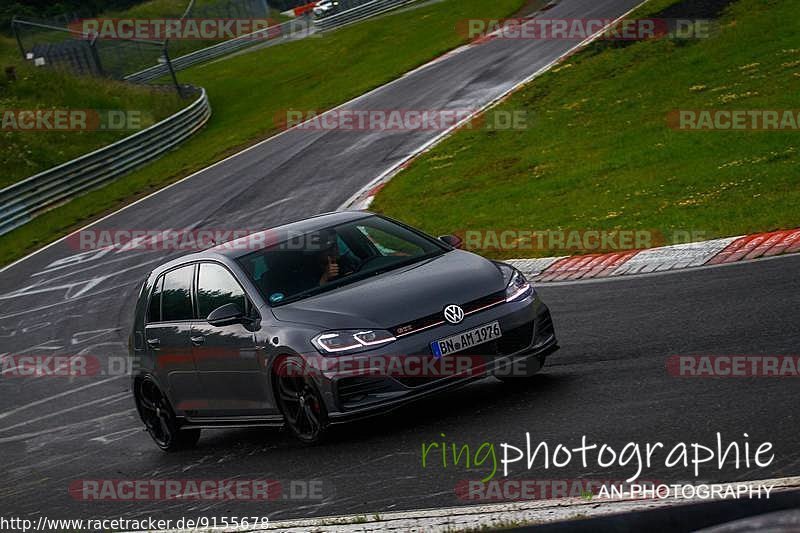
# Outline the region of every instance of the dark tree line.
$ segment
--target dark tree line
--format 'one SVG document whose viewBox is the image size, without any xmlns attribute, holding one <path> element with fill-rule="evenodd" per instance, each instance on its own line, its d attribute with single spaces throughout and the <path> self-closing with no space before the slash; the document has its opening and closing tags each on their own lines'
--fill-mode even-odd
<svg viewBox="0 0 800 533">
<path fill-rule="evenodd" d="M 0 31 L 7 34 L 11 32 L 10 25 L 13 15 L 43 19 L 63 20 L 67 18 L 77 16 L 82 17 L 98 15 L 104 11 L 125 9 L 137 4 L 142 3 L 147 0 L 62 0 L 53 2 L 52 0 L 0 0 Z"/>
</svg>

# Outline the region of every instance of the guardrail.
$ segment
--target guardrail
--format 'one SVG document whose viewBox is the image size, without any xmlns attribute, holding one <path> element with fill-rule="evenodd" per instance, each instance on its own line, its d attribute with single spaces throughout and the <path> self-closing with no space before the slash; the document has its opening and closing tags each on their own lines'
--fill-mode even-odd
<svg viewBox="0 0 800 533">
<path fill-rule="evenodd" d="M 372 0 L 350 9 L 313 21 L 308 17 L 302 17 L 231 39 L 184 55 L 171 60 L 173 69 L 177 71 L 230 54 L 244 48 L 270 42 L 277 43 L 282 39 L 306 37 L 320 31 L 327 31 L 381 14 L 419 0 Z M 169 74 L 168 64 L 158 64 L 125 77 L 126 82 L 145 83 Z"/>
<path fill-rule="evenodd" d="M 418 0 L 373 0 L 355 7 L 314 21 L 314 23 L 318 30 L 325 31 L 333 29 L 387 12 L 407 4 L 413 3 Z"/>
<path fill-rule="evenodd" d="M 189 137 L 206 123 L 211 114 L 211 109 L 205 90 L 200 88 L 200 95 L 192 104 L 173 115 L 143 130 L 100 149 L 33 176 L 0 190 L 0 235 L 7 233 L 49 209 L 74 197 L 79 194 L 115 178 L 152 160 Z"/>
</svg>

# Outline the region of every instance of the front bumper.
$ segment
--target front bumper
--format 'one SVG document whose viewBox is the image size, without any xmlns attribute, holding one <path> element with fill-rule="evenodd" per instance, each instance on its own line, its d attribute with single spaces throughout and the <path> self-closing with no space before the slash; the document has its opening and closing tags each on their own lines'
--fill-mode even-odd
<svg viewBox="0 0 800 533">
<path fill-rule="evenodd" d="M 320 388 L 326 403 L 330 423 L 337 423 L 385 412 L 430 395 L 462 386 L 490 375 L 517 376 L 535 374 L 544 363 L 545 357 L 558 349 L 557 342 L 549 309 L 535 294 L 518 302 L 505 303 L 467 317 L 463 322 L 457 325 L 446 324 L 402 338 L 382 349 L 350 357 L 348 368 L 327 369 L 320 374 Z M 501 338 L 437 360 L 432 353 L 430 343 L 448 337 L 497 320 L 503 333 Z M 446 370 L 439 372 L 425 372 L 426 365 L 439 363 Z M 381 368 L 382 372 L 374 373 L 364 372 L 364 368 Z M 417 372 L 407 373 L 412 366 Z"/>
</svg>

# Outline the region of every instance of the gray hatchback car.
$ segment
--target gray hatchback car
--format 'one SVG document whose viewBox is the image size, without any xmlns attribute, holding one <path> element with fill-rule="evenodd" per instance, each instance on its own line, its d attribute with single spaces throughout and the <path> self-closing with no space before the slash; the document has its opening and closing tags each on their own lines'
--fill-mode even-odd
<svg viewBox="0 0 800 533">
<path fill-rule="evenodd" d="M 457 236 L 434 238 L 399 222 L 367 212 L 340 212 L 311 218 L 255 234 L 168 262 L 150 273 L 139 294 L 129 350 L 134 361 L 133 390 L 137 409 L 150 435 L 161 449 L 171 451 L 196 444 L 202 428 L 283 425 L 302 443 L 317 443 L 331 424 L 376 414 L 422 397 L 492 375 L 504 380 L 520 380 L 540 370 L 546 356 L 558 348 L 550 313 L 528 281 L 515 268 L 460 249 Z"/>
</svg>

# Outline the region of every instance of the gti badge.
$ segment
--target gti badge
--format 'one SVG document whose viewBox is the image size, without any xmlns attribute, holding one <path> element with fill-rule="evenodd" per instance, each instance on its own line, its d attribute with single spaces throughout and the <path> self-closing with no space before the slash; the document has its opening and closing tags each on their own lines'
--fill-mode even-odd
<svg viewBox="0 0 800 533">
<path fill-rule="evenodd" d="M 452 304 L 445 307 L 444 312 L 444 316 L 447 321 L 452 324 L 458 324 L 463 321 L 465 314 L 462 308 L 457 305 Z"/>
</svg>

